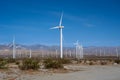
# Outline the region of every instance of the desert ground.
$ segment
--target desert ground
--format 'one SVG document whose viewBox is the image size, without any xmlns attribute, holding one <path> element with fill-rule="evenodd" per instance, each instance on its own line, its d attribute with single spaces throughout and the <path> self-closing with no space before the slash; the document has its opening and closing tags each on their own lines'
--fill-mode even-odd
<svg viewBox="0 0 120 80">
<path fill-rule="evenodd" d="M 67 72 L 53 72 L 53 71 L 51 72 L 46 69 L 41 69 L 37 71 L 30 71 L 32 70 L 26 71 L 22 71 L 16 68 L 11 68 L 8 70 L 0 70 L 0 80 L 120 80 L 120 65 L 66 65 L 65 67 L 71 71 Z"/>
</svg>

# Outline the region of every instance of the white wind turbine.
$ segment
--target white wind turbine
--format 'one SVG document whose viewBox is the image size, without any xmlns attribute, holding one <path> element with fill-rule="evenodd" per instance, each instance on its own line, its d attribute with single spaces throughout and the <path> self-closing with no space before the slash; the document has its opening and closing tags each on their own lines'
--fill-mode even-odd
<svg viewBox="0 0 120 80">
<path fill-rule="evenodd" d="M 55 51 L 56 52 L 55 55 L 57 56 L 55 56 L 57 59 L 58 52 L 57 48 Z"/>
<path fill-rule="evenodd" d="M 13 37 L 13 45 L 12 43 L 13 47 L 13 59 L 17 58 L 16 57 L 16 52 L 15 41 L 15 37 Z"/>
<path fill-rule="evenodd" d="M 78 51 L 79 41 L 77 39 L 76 43 L 73 44 L 76 46 L 75 56 L 77 59 Z"/>
<path fill-rule="evenodd" d="M 12 44 L 11 44 L 7 47 L 11 48 L 12 46 L 12 58 L 15 59 L 16 57 L 16 48 L 15 41 L 15 37 L 13 37 L 13 41 Z"/>
<path fill-rule="evenodd" d="M 76 58 L 82 59 L 83 57 L 83 49 L 82 45 L 79 45 L 78 39 L 77 42 L 73 44 L 76 46 Z"/>
<path fill-rule="evenodd" d="M 12 58 L 15 59 L 16 57 L 16 49 L 20 48 L 23 49 L 21 48 L 25 49 L 25 48 L 19 45 L 16 45 L 15 42 L 15 36 L 13 36 L 13 39 L 12 44 L 11 44 L 7 47 L 11 48 L 12 46 Z M 20 53 L 21 55 L 21 52 Z"/>
<path fill-rule="evenodd" d="M 118 50 L 118 48 L 116 48 L 116 56 L 119 57 Z"/>
<path fill-rule="evenodd" d="M 57 26 L 50 29 L 59 29 L 60 31 L 60 58 L 63 58 L 63 37 L 62 30 L 64 27 L 63 25 L 62 27 L 62 22 L 63 12 L 61 15 L 59 26 Z"/>
<path fill-rule="evenodd" d="M 30 59 L 32 56 L 32 52 L 30 48 L 29 52 L 30 50 L 29 57 Z"/>
</svg>

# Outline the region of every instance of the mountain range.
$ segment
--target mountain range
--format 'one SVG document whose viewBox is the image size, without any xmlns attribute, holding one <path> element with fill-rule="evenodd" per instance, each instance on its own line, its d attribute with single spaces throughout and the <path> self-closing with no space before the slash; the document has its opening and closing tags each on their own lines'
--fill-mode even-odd
<svg viewBox="0 0 120 80">
<path fill-rule="evenodd" d="M 110 47 L 100 46 L 102 47 L 94 46 L 89 46 L 87 47 L 83 47 L 84 53 L 87 54 L 108 54 L 115 55 L 116 53 L 120 54 L 120 46 L 115 46 L 113 47 L 114 46 Z M 52 51 L 56 50 L 59 50 L 59 46 L 50 46 L 38 44 L 32 45 L 28 45 L 16 44 L 16 49 L 21 49 L 30 50 L 28 49 L 35 50 L 52 50 L 50 51 L 54 50 Z M 10 44 L 0 44 L 0 50 L 1 50 L 11 49 L 11 51 L 13 46 Z M 64 47 L 64 51 L 67 50 L 74 52 L 73 51 L 75 52 L 75 47 Z"/>
</svg>

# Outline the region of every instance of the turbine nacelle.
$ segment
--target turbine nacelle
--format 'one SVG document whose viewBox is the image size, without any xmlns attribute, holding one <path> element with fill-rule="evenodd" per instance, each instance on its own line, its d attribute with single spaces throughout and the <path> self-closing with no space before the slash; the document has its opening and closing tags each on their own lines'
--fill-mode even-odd
<svg viewBox="0 0 120 80">
<path fill-rule="evenodd" d="M 60 29 L 64 28 L 64 26 L 59 26 L 59 30 Z"/>
</svg>

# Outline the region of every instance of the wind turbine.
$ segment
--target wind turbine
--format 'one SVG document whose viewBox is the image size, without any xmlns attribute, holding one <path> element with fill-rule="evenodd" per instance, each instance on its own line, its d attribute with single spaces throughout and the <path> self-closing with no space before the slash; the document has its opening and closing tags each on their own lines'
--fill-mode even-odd
<svg viewBox="0 0 120 80">
<path fill-rule="evenodd" d="M 104 50 L 104 57 L 105 55 L 105 48 Z"/>
<path fill-rule="evenodd" d="M 100 58 L 102 56 L 101 52 L 101 48 L 100 51 Z"/>
<path fill-rule="evenodd" d="M 116 56 L 119 57 L 118 50 L 116 47 Z"/>
<path fill-rule="evenodd" d="M 69 53 L 70 59 L 71 57 L 71 51 L 70 49 Z"/>
<path fill-rule="evenodd" d="M 63 39 L 62 28 L 63 30 L 64 26 L 62 26 L 62 20 L 63 14 L 62 12 L 59 24 L 60 25 L 52 28 L 50 29 L 59 29 L 60 31 L 60 58 L 63 58 Z"/>
<path fill-rule="evenodd" d="M 15 37 L 13 37 L 13 45 L 12 43 L 13 47 L 13 59 L 17 58 L 16 57 L 16 53 L 15 55 L 16 51 L 15 42 Z"/>
<path fill-rule="evenodd" d="M 58 52 L 56 48 L 56 57 L 56 59 L 58 54 L 57 53 Z"/>
<path fill-rule="evenodd" d="M 78 39 L 77 42 L 73 44 L 76 45 L 76 58 L 82 59 L 83 57 L 83 49 L 82 45 L 79 45 Z M 79 56 L 79 57 L 78 58 L 78 56 Z"/>
<path fill-rule="evenodd" d="M 32 54 L 31 56 L 32 52 L 30 48 L 29 58 L 33 57 L 32 56 Z"/>
<path fill-rule="evenodd" d="M 83 46 L 81 44 L 80 49 L 80 58 L 81 60 L 84 56 L 83 51 Z"/>
<path fill-rule="evenodd" d="M 12 46 L 12 58 L 15 59 L 16 57 L 15 52 L 16 54 L 16 50 L 15 41 L 15 37 L 13 37 L 13 41 L 12 44 L 11 44 L 7 47 L 11 48 Z"/>
<path fill-rule="evenodd" d="M 76 46 L 75 56 L 77 59 L 78 51 L 79 41 L 77 39 L 76 43 L 73 44 Z"/>
</svg>

